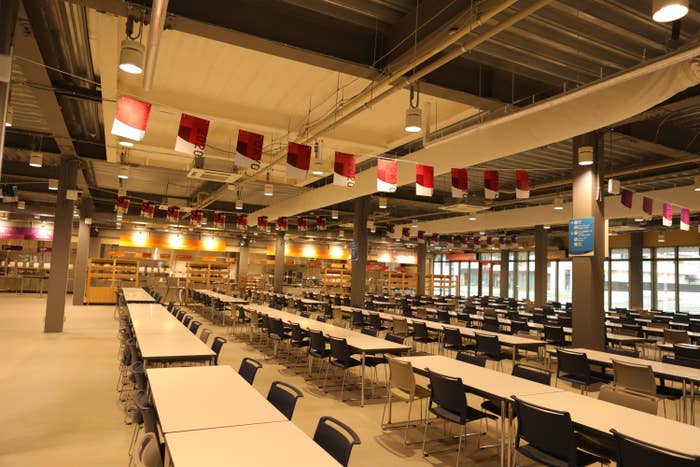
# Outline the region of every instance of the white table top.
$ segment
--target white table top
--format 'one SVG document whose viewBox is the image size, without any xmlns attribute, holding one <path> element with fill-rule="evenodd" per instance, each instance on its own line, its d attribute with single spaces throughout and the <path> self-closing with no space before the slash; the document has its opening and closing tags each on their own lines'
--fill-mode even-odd
<svg viewBox="0 0 700 467">
<path fill-rule="evenodd" d="M 129 304 L 128 307 L 138 345 L 144 360 L 152 360 L 201 359 L 212 358 L 215 354 L 211 349 L 185 327 L 160 304 Z"/>
<path fill-rule="evenodd" d="M 127 303 L 134 302 L 140 302 L 145 303 L 156 302 L 156 300 L 142 288 L 126 287 L 122 289 L 125 299 Z"/>
<path fill-rule="evenodd" d="M 461 378 L 464 385 L 481 392 L 502 399 L 507 399 L 514 395 L 537 394 L 563 391 L 563 389 L 545 385 L 497 371 L 442 356 L 430 356 L 399 357 L 399 360 L 408 361 L 413 365 L 414 369 L 421 370 L 427 369 L 448 376 Z"/>
<path fill-rule="evenodd" d="M 696 456 L 700 455 L 700 428 L 694 426 L 596 399 L 569 391 L 564 391 L 555 393 L 519 396 L 525 401 L 541 406 L 556 410 L 569 412 L 574 423 L 606 434 L 613 428 L 624 434 L 658 446 Z"/>
<path fill-rule="evenodd" d="M 200 366 L 147 369 L 147 375 L 154 402 L 164 433 L 225 427 L 287 421 L 286 417 L 272 405 L 234 370 L 230 366 L 219 365 L 215 366 Z"/>
<path fill-rule="evenodd" d="M 217 299 L 225 303 L 229 303 L 244 304 L 249 302 L 244 299 L 238 297 L 234 297 L 216 292 L 206 289 L 195 289 L 196 292 L 204 294 Z"/>
<path fill-rule="evenodd" d="M 315 466 L 324 467 L 339 466 L 340 464 L 303 432 L 290 421 L 282 422 L 173 433 L 166 433 L 165 438 L 174 465 L 178 467 L 199 467 L 205 465 L 209 467 L 249 466 L 271 466 L 302 467 Z"/>
<path fill-rule="evenodd" d="M 314 305 L 325 304 L 325 302 L 317 300 L 305 298 L 300 299 L 301 303 L 308 305 Z"/>
</svg>

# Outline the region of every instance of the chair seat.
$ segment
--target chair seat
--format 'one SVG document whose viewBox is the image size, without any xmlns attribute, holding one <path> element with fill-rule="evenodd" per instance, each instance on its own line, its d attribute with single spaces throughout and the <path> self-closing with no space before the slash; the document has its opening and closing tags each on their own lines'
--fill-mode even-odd
<svg viewBox="0 0 700 467">
<path fill-rule="evenodd" d="M 335 359 L 331 359 L 330 362 L 331 365 L 340 368 L 346 369 L 362 365 L 362 362 L 355 358 L 351 357 L 346 361 L 342 361 Z"/>
<path fill-rule="evenodd" d="M 445 343 L 444 348 L 448 350 L 459 351 L 474 351 L 477 347 L 473 344 L 446 344 Z"/>
<path fill-rule="evenodd" d="M 481 355 L 485 357 L 490 360 L 498 361 L 503 360 L 507 360 L 512 358 L 512 353 L 508 351 L 501 351 L 499 355 L 491 355 L 481 352 L 482 353 L 477 352 L 477 355 Z"/>
<path fill-rule="evenodd" d="M 384 356 L 366 356 L 365 359 L 365 366 L 372 367 L 378 366 L 378 365 L 382 364 L 386 364 L 388 363 L 388 359 Z"/>
<path fill-rule="evenodd" d="M 672 399 L 680 399 L 683 395 L 682 389 L 663 385 L 657 385 L 657 395 L 665 398 Z"/>
<path fill-rule="evenodd" d="M 328 357 L 330 353 L 328 349 L 327 349 L 322 352 L 315 350 L 309 350 L 308 354 L 316 358 L 322 358 L 324 359 Z"/>
<path fill-rule="evenodd" d="M 517 451 L 531 459 L 551 467 L 568 467 L 569 463 L 551 455 L 530 445 L 517 447 Z M 605 460 L 600 457 L 578 449 L 577 452 L 576 465 L 581 467 L 586 466 Z"/>
<path fill-rule="evenodd" d="M 573 384 L 580 384 L 586 386 L 600 383 L 604 383 L 609 382 L 605 379 L 591 375 L 589 382 L 584 379 L 574 375 L 568 374 L 562 374 L 557 377 L 560 379 L 569 382 Z"/>
<path fill-rule="evenodd" d="M 414 337 L 414 341 L 416 342 L 425 343 L 433 343 L 438 341 L 438 338 L 430 336 L 426 337 Z"/>
<path fill-rule="evenodd" d="M 499 405 L 495 402 L 489 399 L 482 401 L 481 407 L 482 409 L 483 410 L 497 416 L 501 416 L 501 406 Z"/>
<path fill-rule="evenodd" d="M 408 402 L 410 399 L 410 394 L 407 392 L 395 386 L 391 386 L 390 389 L 392 396 L 404 401 Z M 414 395 L 414 399 L 428 398 L 431 394 L 430 390 L 420 385 L 416 385 Z"/>
<path fill-rule="evenodd" d="M 460 417 L 456 414 L 441 407 L 437 406 L 435 407 L 431 407 L 430 411 L 440 418 L 457 424 L 461 424 Z M 482 412 L 471 407 L 467 405 L 467 417 L 466 421 L 469 422 L 485 418 L 488 416 Z"/>
<path fill-rule="evenodd" d="M 297 341 L 292 340 L 291 343 L 292 346 L 302 348 L 300 347 L 305 347 L 310 345 L 310 341 L 307 339 L 301 339 L 303 340 Z"/>
</svg>

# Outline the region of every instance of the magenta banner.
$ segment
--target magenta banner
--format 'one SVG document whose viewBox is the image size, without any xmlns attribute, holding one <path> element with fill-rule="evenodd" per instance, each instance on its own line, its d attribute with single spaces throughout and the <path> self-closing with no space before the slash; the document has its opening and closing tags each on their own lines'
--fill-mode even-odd
<svg viewBox="0 0 700 467">
<path fill-rule="evenodd" d="M 53 231 L 51 228 L 43 227 L 28 227 L 6 226 L 0 226 L 0 239 L 36 240 L 51 241 L 53 237 Z"/>
</svg>

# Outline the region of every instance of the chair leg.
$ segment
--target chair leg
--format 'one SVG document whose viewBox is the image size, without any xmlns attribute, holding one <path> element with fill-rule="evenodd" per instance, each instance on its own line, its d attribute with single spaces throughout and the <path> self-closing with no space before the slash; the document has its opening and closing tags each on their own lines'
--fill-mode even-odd
<svg viewBox="0 0 700 467">
<path fill-rule="evenodd" d="M 422 443 L 422 448 L 423 456 L 427 458 L 428 454 L 425 448 L 426 444 L 427 432 L 429 424 L 429 421 L 426 415 L 426 421 L 425 425 L 423 438 Z"/>
<path fill-rule="evenodd" d="M 330 365 L 327 365 L 324 379 L 324 383 L 323 388 L 324 392 L 329 392 L 326 390 L 327 384 L 328 373 L 330 366 Z"/>
<path fill-rule="evenodd" d="M 408 444 L 407 443 L 407 434 L 411 419 L 411 412 L 413 403 L 413 399 L 412 398 L 409 402 L 408 413 L 407 420 L 404 432 L 404 445 Z"/>
<path fill-rule="evenodd" d="M 350 370 L 348 369 L 347 369 L 343 371 L 343 377 L 341 385 L 340 403 L 341 402 L 343 402 L 344 387 L 348 371 Z"/>
</svg>

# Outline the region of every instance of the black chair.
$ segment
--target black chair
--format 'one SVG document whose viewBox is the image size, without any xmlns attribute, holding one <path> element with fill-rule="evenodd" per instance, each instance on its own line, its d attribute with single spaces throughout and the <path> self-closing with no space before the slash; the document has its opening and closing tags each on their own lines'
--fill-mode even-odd
<svg viewBox="0 0 700 467">
<path fill-rule="evenodd" d="M 339 463 L 343 466 L 347 467 L 353 446 L 361 444 L 359 436 L 348 426 L 335 418 L 327 416 L 320 417 L 313 439 L 313 440 L 327 452 Z M 338 426 L 340 430 L 334 426 Z"/>
<path fill-rule="evenodd" d="M 289 420 L 291 420 L 294 412 L 297 401 L 300 398 L 304 395 L 296 388 L 282 381 L 274 381 L 271 385 L 268 393 L 267 400 L 271 403 Z"/>
<path fill-rule="evenodd" d="M 617 467 L 624 467 L 655 466 L 672 467 L 700 467 L 700 457 L 685 454 L 650 444 L 622 434 L 614 429 L 610 430 L 615 438 L 617 449 Z"/>
<path fill-rule="evenodd" d="M 515 448 L 517 452 L 539 463 L 549 466 L 571 467 L 584 466 L 599 462 L 606 462 L 608 460 L 578 449 L 573 425 L 569 413 L 549 409 L 528 403 L 514 396 L 515 406 L 515 414 L 518 419 L 518 426 L 515 441 Z M 521 440 L 528 441 L 527 445 L 521 446 Z"/>
<path fill-rule="evenodd" d="M 221 337 L 217 336 L 212 342 L 211 350 L 215 351 L 215 355 L 213 359 L 213 363 L 214 365 L 218 365 L 218 360 L 221 349 L 223 345 L 223 344 L 227 342 L 227 340 Z"/>
<path fill-rule="evenodd" d="M 388 329 L 387 327 L 382 325 L 381 318 L 379 314 L 377 313 L 370 313 L 369 316 L 369 326 L 378 331 L 382 331 Z"/>
<path fill-rule="evenodd" d="M 566 340 L 564 331 L 562 326 L 544 324 L 544 339 L 547 343 L 555 346 L 560 347 L 570 346 L 570 342 Z"/>
<path fill-rule="evenodd" d="M 430 335 L 426 323 L 421 321 L 413 321 L 413 343 L 422 343 L 426 349 L 429 344 L 439 341 L 437 337 Z"/>
<path fill-rule="evenodd" d="M 326 340 L 321 331 L 309 330 L 310 345 L 308 350 L 309 366 L 309 376 L 312 376 L 314 359 L 324 362 L 329 355 L 329 351 L 326 347 Z"/>
<path fill-rule="evenodd" d="M 458 352 L 468 350 L 474 350 L 474 345 L 464 344 L 462 336 L 458 328 L 443 327 L 443 349 L 446 351 L 451 351 Z"/>
<path fill-rule="evenodd" d="M 317 315 L 316 317 L 316 321 L 325 323 L 326 321 L 327 323 L 327 318 L 325 316 L 321 315 Z"/>
<path fill-rule="evenodd" d="M 270 318 L 269 323 L 270 329 L 269 336 L 274 342 L 273 355 L 277 355 L 279 344 L 284 342 L 290 339 L 291 335 L 284 329 L 284 325 L 281 319 L 277 318 Z"/>
<path fill-rule="evenodd" d="M 680 358 L 700 361 L 700 349 L 697 345 L 689 344 L 678 343 L 673 346 L 674 355 L 676 358 Z"/>
<path fill-rule="evenodd" d="M 528 324 L 526 321 L 518 320 L 512 320 L 511 318 L 510 329 L 510 330 L 512 334 L 525 333 L 529 334 L 530 329 Z"/>
<path fill-rule="evenodd" d="M 462 426 L 462 433 L 458 435 L 459 439 L 457 454 L 458 463 L 461 450 L 462 438 L 476 434 L 480 439 L 481 429 L 476 433 L 466 433 L 466 427 L 467 423 L 485 418 L 488 416 L 481 411 L 474 409 L 467 404 L 467 398 L 463 382 L 461 378 L 455 378 L 429 371 L 431 394 L 428 409 L 439 419 Z M 426 419 L 422 447 L 424 456 L 431 454 L 425 450 L 426 444 L 427 432 L 430 420 Z"/>
<path fill-rule="evenodd" d="M 197 334 L 199 327 L 203 324 L 199 321 L 195 320 L 193 321 L 192 321 L 190 325 L 189 330 L 195 335 Z"/>
<path fill-rule="evenodd" d="M 187 315 L 183 318 L 182 323 L 185 327 L 189 327 L 190 324 L 192 320 L 193 319 L 191 315 Z"/>
<path fill-rule="evenodd" d="M 326 369 L 326 373 L 324 381 L 324 391 L 326 392 L 328 372 L 331 365 L 342 370 L 343 374 L 341 389 L 340 400 L 343 401 L 344 387 L 348 371 L 353 368 L 362 365 L 361 361 L 351 356 L 350 349 L 345 338 L 336 338 L 331 336 L 329 338 L 330 346 L 329 365 Z"/>
<path fill-rule="evenodd" d="M 582 394 L 587 393 L 590 387 L 595 384 L 607 382 L 607 380 L 599 377 L 592 374 L 587 356 L 585 353 L 574 352 L 569 350 L 557 349 L 557 379 L 561 379 L 576 385 L 580 385 Z"/>
<path fill-rule="evenodd" d="M 252 386 L 257 372 L 263 366 L 260 362 L 248 357 L 244 357 L 241 363 L 238 371 L 240 376 L 241 376 Z"/>
<path fill-rule="evenodd" d="M 498 320 L 498 319 L 499 318 L 486 316 L 483 321 L 482 328 L 484 331 L 497 332 L 501 332 L 500 327 Z"/>
<path fill-rule="evenodd" d="M 486 357 L 475 355 L 465 352 L 461 351 L 457 353 L 456 359 L 463 362 L 468 363 L 482 367 L 485 367 L 487 361 Z"/>
<path fill-rule="evenodd" d="M 675 357 L 667 355 L 662 357 L 662 362 L 684 366 L 691 368 L 695 368 L 700 369 L 700 360 L 683 358 L 681 357 Z"/>
<path fill-rule="evenodd" d="M 290 346 L 299 349 L 310 346 L 310 342 L 308 336 L 308 332 L 304 331 L 298 323 L 291 323 L 291 327 Z"/>
<path fill-rule="evenodd" d="M 358 327 L 363 328 L 361 327 L 365 327 L 365 323 L 364 318 L 362 311 L 353 309 L 352 311 L 351 318 L 351 322 L 350 324 L 352 328 Z"/>
<path fill-rule="evenodd" d="M 497 336 L 478 333 L 474 333 L 476 341 L 476 354 L 485 356 L 489 360 L 496 362 L 502 371 L 502 360 L 510 358 L 511 355 L 502 351 L 500 342 Z"/>
<path fill-rule="evenodd" d="M 623 356 L 638 358 L 640 353 L 639 351 L 633 350 L 623 349 L 612 347 L 606 346 L 604 351 L 607 353 L 610 353 Z"/>
<path fill-rule="evenodd" d="M 511 375 L 545 385 L 551 385 L 551 372 L 543 368 L 520 364 L 514 364 Z M 488 399 L 481 403 L 482 410 L 497 416 L 501 416 L 501 408 L 499 402 Z"/>
</svg>

